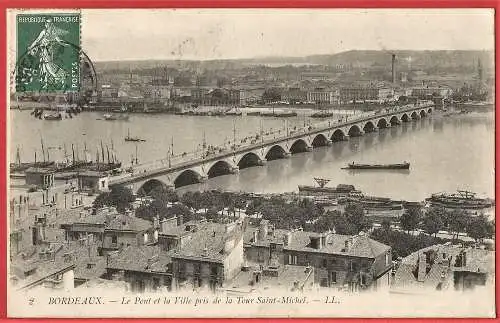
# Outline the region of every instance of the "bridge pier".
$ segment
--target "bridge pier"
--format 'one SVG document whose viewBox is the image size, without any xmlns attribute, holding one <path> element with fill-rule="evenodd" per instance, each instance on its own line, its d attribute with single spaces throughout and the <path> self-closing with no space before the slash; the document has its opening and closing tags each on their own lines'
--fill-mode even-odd
<svg viewBox="0 0 500 323">
<path fill-rule="evenodd" d="M 232 168 L 231 166 L 230 172 L 231 174 L 235 174 L 239 173 L 239 166 L 233 166 Z"/>
<path fill-rule="evenodd" d="M 312 152 L 313 151 L 313 147 L 311 146 L 306 146 L 305 148 L 306 152 Z"/>
<path fill-rule="evenodd" d="M 289 158 L 293 155 L 289 152 L 286 152 L 283 154 L 283 158 Z"/>
<path fill-rule="evenodd" d="M 198 183 L 204 183 L 208 180 L 208 176 L 206 175 L 200 175 L 196 177 L 198 178 L 196 179 L 200 182 Z"/>
<path fill-rule="evenodd" d="M 329 139 L 327 139 L 326 144 L 328 146 L 332 146 L 333 145 L 333 141 Z"/>
</svg>

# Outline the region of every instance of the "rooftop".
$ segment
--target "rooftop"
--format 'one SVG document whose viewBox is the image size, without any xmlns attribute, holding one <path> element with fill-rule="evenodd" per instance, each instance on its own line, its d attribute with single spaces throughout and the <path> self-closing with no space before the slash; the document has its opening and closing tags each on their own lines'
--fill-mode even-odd
<svg viewBox="0 0 500 323">
<path fill-rule="evenodd" d="M 167 253 L 163 251 L 157 246 L 129 246 L 110 254 L 108 259 L 107 268 L 129 271 L 144 272 L 153 272 L 166 273 L 169 271 L 168 267 L 171 262 L 171 259 Z"/>
<path fill-rule="evenodd" d="M 287 235 L 290 235 L 290 240 L 284 249 L 306 252 L 326 253 L 367 258 L 374 258 L 390 250 L 390 247 L 372 239 L 366 234 L 362 232 L 358 235 L 352 236 L 336 234 L 331 232 L 322 233 L 310 232 L 298 230 L 287 230 L 277 229 L 268 231 L 268 235 L 262 239 L 258 239 L 254 242 L 254 233 L 260 229 L 254 226 L 246 229 L 244 239 L 245 244 L 250 244 L 258 246 L 269 246 L 271 243 L 284 244 Z M 318 247 L 311 244 L 311 238 L 315 238 L 324 239 L 323 243 Z"/>
<path fill-rule="evenodd" d="M 73 212 L 70 217 L 66 217 L 65 225 L 79 224 L 100 225 L 104 225 L 105 229 L 109 230 L 130 231 L 144 231 L 149 229 L 153 226 L 151 222 L 134 216 L 130 213 L 126 214 L 119 213 L 112 208 L 105 208 L 98 210 L 95 215 L 88 211 Z"/>
<path fill-rule="evenodd" d="M 254 290 L 281 289 L 292 291 L 299 288 L 304 287 L 304 288 L 311 287 L 314 280 L 314 272 L 312 268 L 303 266 L 285 265 L 286 266 L 267 267 L 259 268 L 259 266 L 250 266 L 244 269 L 232 280 L 225 284 L 225 288 L 237 292 L 250 292 Z M 254 276 L 259 273 L 258 283 Z"/>
<path fill-rule="evenodd" d="M 450 272 L 468 272 L 482 274 L 493 274 L 495 270 L 494 267 L 494 252 L 487 250 L 471 248 L 464 248 L 459 245 L 444 244 L 442 245 L 435 245 L 421 249 L 409 255 L 402 260 L 396 271 L 392 288 L 395 289 L 407 289 L 413 287 L 428 288 L 435 289 L 441 283 L 446 281 Z M 465 254 L 465 261 L 463 261 L 463 254 Z M 422 262 L 423 266 L 419 266 L 420 262 Z"/>
<path fill-rule="evenodd" d="M 198 221 L 194 221 L 191 223 L 187 223 L 183 225 L 185 231 L 190 231 L 187 242 L 183 244 L 180 250 L 175 251 L 172 255 L 173 258 L 186 258 L 198 260 L 217 261 L 222 261 L 225 257 L 224 251 L 225 247 L 234 248 L 239 240 L 241 231 L 239 224 L 224 224 Z"/>
</svg>

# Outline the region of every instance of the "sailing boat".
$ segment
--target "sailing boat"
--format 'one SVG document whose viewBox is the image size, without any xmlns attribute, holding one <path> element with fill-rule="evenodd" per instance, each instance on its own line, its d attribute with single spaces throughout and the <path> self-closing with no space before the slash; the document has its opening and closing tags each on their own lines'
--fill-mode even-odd
<svg viewBox="0 0 500 323">
<path fill-rule="evenodd" d="M 125 141 L 132 142 L 145 142 L 146 140 L 136 137 L 131 137 L 130 134 L 130 129 L 128 129 L 128 132 L 126 138 L 125 136 Z"/>
</svg>

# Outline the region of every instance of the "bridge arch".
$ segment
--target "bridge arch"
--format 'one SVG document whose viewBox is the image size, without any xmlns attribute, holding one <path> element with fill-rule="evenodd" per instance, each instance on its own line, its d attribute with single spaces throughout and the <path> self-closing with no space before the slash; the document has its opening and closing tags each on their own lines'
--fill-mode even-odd
<svg viewBox="0 0 500 323">
<path fill-rule="evenodd" d="M 317 134 L 312 141 L 312 145 L 313 147 L 326 146 L 328 145 L 329 139 L 323 134 Z"/>
<path fill-rule="evenodd" d="M 142 184 L 138 191 L 137 190 L 137 195 L 142 196 L 147 196 L 153 191 L 158 188 L 167 188 L 167 184 L 160 180 L 156 179 L 151 179 Z"/>
<path fill-rule="evenodd" d="M 196 171 L 192 169 L 188 169 L 183 171 L 175 178 L 174 183 L 175 188 L 177 188 L 188 185 L 195 184 L 203 182 L 203 176 L 199 173 Z"/>
<path fill-rule="evenodd" d="M 411 114 L 411 118 L 414 119 L 419 119 L 419 114 L 415 111 L 414 110 Z"/>
<path fill-rule="evenodd" d="M 396 125 L 397 125 L 401 122 L 400 121 L 397 116 L 393 116 L 391 117 L 389 123 L 390 121 L 391 126 Z"/>
<path fill-rule="evenodd" d="M 424 110 L 421 110 L 419 114 L 420 114 L 420 118 L 421 116 L 422 118 L 426 116 L 427 114 L 428 113 Z"/>
<path fill-rule="evenodd" d="M 348 135 L 351 137 L 355 137 L 360 136 L 362 135 L 360 127 L 358 125 L 354 125 L 350 127 L 348 131 Z"/>
<path fill-rule="evenodd" d="M 382 118 L 377 121 L 377 128 L 386 128 L 388 125 L 388 123 L 386 119 L 384 118 Z"/>
<path fill-rule="evenodd" d="M 432 108 L 429 108 L 427 111 L 428 114 L 431 114 L 433 112 Z"/>
<path fill-rule="evenodd" d="M 334 142 L 342 141 L 345 140 L 345 133 L 340 129 L 336 129 L 331 136 L 331 140 Z"/>
<path fill-rule="evenodd" d="M 262 161 L 262 159 L 255 153 L 253 152 L 249 152 L 240 157 L 236 164 L 238 165 L 240 169 L 249 168 L 247 167 L 257 166 L 261 165 Z"/>
<path fill-rule="evenodd" d="M 365 133 L 374 132 L 376 128 L 372 121 L 369 121 L 365 123 L 363 127 L 363 130 Z"/>
<path fill-rule="evenodd" d="M 220 160 L 216 162 L 209 168 L 209 169 L 207 173 L 208 178 L 211 178 L 224 175 L 231 174 L 233 168 L 230 163 L 224 160 Z"/>
<path fill-rule="evenodd" d="M 409 116 L 405 113 L 401 115 L 401 120 L 402 122 L 406 122 L 410 121 L 410 120 Z"/>
<path fill-rule="evenodd" d="M 290 153 L 294 154 L 297 153 L 307 152 L 308 150 L 308 146 L 307 142 L 303 139 L 297 139 L 290 147 Z"/>
<path fill-rule="evenodd" d="M 280 159 L 285 158 L 288 154 L 287 150 L 282 146 L 278 144 L 277 144 L 268 148 L 264 155 L 266 160 L 270 161 L 271 160 Z"/>
</svg>

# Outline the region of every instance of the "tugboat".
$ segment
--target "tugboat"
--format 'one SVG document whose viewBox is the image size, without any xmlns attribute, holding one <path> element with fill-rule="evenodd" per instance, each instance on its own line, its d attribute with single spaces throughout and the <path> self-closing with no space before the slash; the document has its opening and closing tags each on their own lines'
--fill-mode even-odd
<svg viewBox="0 0 500 323">
<path fill-rule="evenodd" d="M 351 163 L 346 166 L 348 167 L 344 167 L 341 169 L 399 169 L 408 170 L 410 167 L 410 163 L 406 162 L 401 163 L 397 164 L 358 164 L 354 162 Z"/>
<path fill-rule="evenodd" d="M 62 114 L 59 112 L 55 113 L 47 113 L 43 115 L 43 119 L 46 120 L 52 121 L 57 120 L 62 120 Z"/>
<path fill-rule="evenodd" d="M 128 128 L 128 132 L 126 138 L 125 136 L 125 141 L 130 142 L 145 142 L 146 140 L 136 137 L 131 137 L 130 135 L 130 131 Z"/>
<path fill-rule="evenodd" d="M 124 115 L 116 116 L 112 114 L 104 114 L 103 117 L 104 120 L 109 121 L 113 121 L 117 120 L 122 121 L 127 121 L 129 120 L 129 116 L 128 115 Z"/>
</svg>

